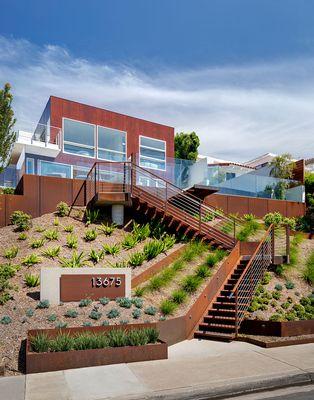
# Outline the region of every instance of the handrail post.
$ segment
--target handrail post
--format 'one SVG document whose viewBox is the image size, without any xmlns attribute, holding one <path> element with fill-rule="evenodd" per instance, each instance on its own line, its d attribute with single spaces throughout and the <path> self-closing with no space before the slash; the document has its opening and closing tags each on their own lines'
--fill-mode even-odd
<svg viewBox="0 0 314 400">
<path fill-rule="evenodd" d="M 236 225 L 235 218 L 233 218 L 233 230 L 234 244 L 236 244 Z"/>
<path fill-rule="evenodd" d="M 97 190 L 97 165 L 95 165 L 94 180 L 94 193 L 96 196 Z"/>
<path fill-rule="evenodd" d="M 272 264 L 274 264 L 275 260 L 275 229 L 274 225 L 272 225 L 271 234 L 271 252 Z"/>
<path fill-rule="evenodd" d="M 237 339 L 238 335 L 238 289 L 236 289 L 235 296 L 235 336 Z"/>
<path fill-rule="evenodd" d="M 290 264 L 290 226 L 288 225 L 286 225 L 286 263 L 289 264 Z"/>
<path fill-rule="evenodd" d="M 165 197 L 165 201 L 164 212 L 166 215 L 167 210 L 168 196 L 168 183 L 166 182 Z"/>
<path fill-rule="evenodd" d="M 200 201 L 199 206 L 199 231 L 201 235 L 202 232 L 202 204 Z"/>
</svg>

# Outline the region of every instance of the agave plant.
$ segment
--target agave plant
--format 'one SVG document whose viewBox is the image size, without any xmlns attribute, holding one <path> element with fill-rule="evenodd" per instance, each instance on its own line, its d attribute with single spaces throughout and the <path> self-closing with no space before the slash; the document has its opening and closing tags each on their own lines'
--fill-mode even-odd
<svg viewBox="0 0 314 400">
<path fill-rule="evenodd" d="M 80 252 L 79 255 L 75 250 L 72 254 L 71 258 L 59 257 L 59 262 L 63 268 L 79 268 L 84 266 L 85 264 L 86 266 L 86 260 L 84 252 Z"/>
</svg>

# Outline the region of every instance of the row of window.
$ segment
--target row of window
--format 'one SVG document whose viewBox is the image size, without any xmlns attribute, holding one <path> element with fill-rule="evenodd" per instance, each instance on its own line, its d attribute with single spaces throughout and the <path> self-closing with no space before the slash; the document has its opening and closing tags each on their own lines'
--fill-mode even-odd
<svg viewBox="0 0 314 400">
<path fill-rule="evenodd" d="M 119 130 L 100 126 L 64 118 L 63 123 L 64 141 L 63 148 L 63 152 L 91 158 L 95 158 L 108 161 L 126 161 L 126 147 L 127 133 Z M 139 151 L 139 158 L 140 166 L 153 169 L 166 170 L 166 145 L 165 141 L 159 140 L 144 136 L 140 136 Z"/>
</svg>

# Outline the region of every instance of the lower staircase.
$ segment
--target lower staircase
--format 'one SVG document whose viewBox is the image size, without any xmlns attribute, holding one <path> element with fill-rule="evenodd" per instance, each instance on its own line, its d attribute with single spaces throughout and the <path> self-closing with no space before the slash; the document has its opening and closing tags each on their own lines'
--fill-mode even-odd
<svg viewBox="0 0 314 400">
<path fill-rule="evenodd" d="M 208 339 L 230 341 L 235 339 L 237 318 L 236 315 L 236 308 L 235 297 L 231 297 L 233 289 L 243 274 L 244 271 L 249 262 L 249 256 L 242 256 L 238 262 L 232 273 L 205 316 L 203 317 L 203 321 L 199 324 L 198 329 L 194 334 L 194 338 L 204 339 Z M 251 301 L 248 297 L 247 302 Z"/>
</svg>

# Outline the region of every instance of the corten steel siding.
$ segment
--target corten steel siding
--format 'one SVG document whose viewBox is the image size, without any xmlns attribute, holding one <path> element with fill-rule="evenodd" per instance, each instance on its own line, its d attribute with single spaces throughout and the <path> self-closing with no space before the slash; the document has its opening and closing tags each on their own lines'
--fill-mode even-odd
<svg viewBox="0 0 314 400">
<path fill-rule="evenodd" d="M 139 153 L 139 138 L 141 135 L 150 137 L 156 139 L 164 140 L 166 143 L 166 157 L 174 157 L 174 128 L 156 123 L 129 116 L 76 102 L 51 96 L 50 99 L 50 120 L 51 126 L 62 127 L 62 118 L 67 118 L 124 131 L 127 133 L 127 158 L 133 153 Z M 80 159 L 86 162 L 89 158 L 61 153 L 56 160 L 63 162 L 68 162 Z M 51 141 L 54 142 L 55 140 L 52 133 Z"/>
</svg>

